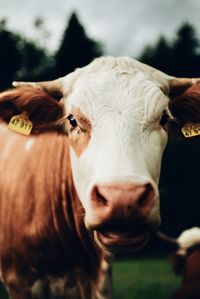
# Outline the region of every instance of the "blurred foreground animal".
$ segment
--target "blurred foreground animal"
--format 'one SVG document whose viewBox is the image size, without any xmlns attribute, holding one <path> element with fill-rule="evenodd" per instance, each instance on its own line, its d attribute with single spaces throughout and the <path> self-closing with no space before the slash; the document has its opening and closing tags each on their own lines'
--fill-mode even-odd
<svg viewBox="0 0 200 299">
<path fill-rule="evenodd" d="M 193 228 L 183 231 L 177 239 L 171 238 L 161 233 L 158 233 L 159 237 L 163 240 L 169 244 L 176 247 L 176 252 L 170 257 L 171 261 L 175 274 L 182 276 L 182 285 L 175 293 L 172 297 L 172 299 L 200 299 L 200 227 L 194 227 Z"/>
<path fill-rule="evenodd" d="M 104 57 L 96 60 L 87 66 L 77 70 L 66 76 L 50 82 L 28 83 L 14 83 L 17 88 L 0 94 L 0 162 L 0 276 L 7 288 L 12 299 L 31 299 L 46 283 L 52 285 L 49 290 L 57 290 L 61 284 L 67 293 L 67 298 L 105 299 L 111 298 L 110 261 L 115 253 L 123 251 L 134 252 L 144 247 L 148 240 L 151 231 L 157 229 L 160 223 L 158 186 L 162 154 L 167 143 L 168 125 L 175 118 L 180 128 L 189 122 L 200 122 L 200 87 L 197 79 L 178 79 L 129 58 Z M 23 136 L 10 130 L 7 124 L 25 129 L 31 123 L 27 119 L 34 125 L 30 136 Z"/>
</svg>

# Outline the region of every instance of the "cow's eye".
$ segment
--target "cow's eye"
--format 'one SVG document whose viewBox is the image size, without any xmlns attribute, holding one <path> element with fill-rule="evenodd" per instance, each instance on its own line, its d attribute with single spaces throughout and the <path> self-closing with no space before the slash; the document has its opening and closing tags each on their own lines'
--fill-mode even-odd
<svg viewBox="0 0 200 299">
<path fill-rule="evenodd" d="M 74 128 L 75 128 L 79 125 L 78 124 L 74 116 L 73 115 L 69 115 L 67 118 L 69 121 L 70 125 Z"/>
<path fill-rule="evenodd" d="M 159 123 L 161 125 L 159 126 L 165 127 L 167 124 L 169 119 L 169 115 L 167 111 L 164 111 Z"/>
</svg>

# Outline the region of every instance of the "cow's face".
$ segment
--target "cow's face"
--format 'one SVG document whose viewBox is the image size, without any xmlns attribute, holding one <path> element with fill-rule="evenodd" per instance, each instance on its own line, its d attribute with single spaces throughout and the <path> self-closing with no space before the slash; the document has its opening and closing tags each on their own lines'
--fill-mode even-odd
<svg viewBox="0 0 200 299">
<path fill-rule="evenodd" d="M 148 228 L 156 228 L 160 222 L 158 185 L 162 155 L 167 141 L 166 121 L 170 114 L 168 110 L 168 98 L 163 92 L 166 86 L 158 81 L 153 80 L 144 72 L 136 69 L 131 72 L 125 70 L 119 66 L 112 68 L 103 67 L 95 71 L 82 73 L 74 83 L 71 94 L 66 97 L 66 110 L 68 121 L 68 128 L 70 144 L 70 156 L 74 183 L 85 212 L 85 223 L 88 228 L 94 230 L 98 241 L 107 248 L 129 245 L 136 249 L 142 246 L 148 238 Z"/>
<path fill-rule="evenodd" d="M 16 111 L 25 113 L 34 121 L 33 132 L 41 132 L 41 128 L 51 128 L 60 124 L 67 117 L 67 128 L 70 144 L 70 160 L 74 184 L 81 202 L 85 210 L 84 220 L 88 229 L 94 232 L 95 238 L 102 248 L 111 251 L 126 249 L 137 250 L 146 243 L 150 230 L 156 228 L 160 223 L 158 185 L 162 155 L 167 141 L 167 135 L 166 124 L 172 113 L 182 125 L 188 122 L 200 122 L 200 88 L 197 80 L 189 79 L 176 79 L 129 58 L 102 58 L 96 60 L 91 64 L 64 77 L 51 82 L 29 83 L 29 88 L 3 93 L 0 97 L 0 118 L 7 122 Z M 169 96 L 178 92 L 179 96 L 172 100 L 169 108 Z M 59 94 L 63 97 L 60 103 L 51 97 Z M 20 83 L 16 85 L 25 87 L 27 83 Z M 39 90 L 33 87 L 39 86 Z"/>
</svg>

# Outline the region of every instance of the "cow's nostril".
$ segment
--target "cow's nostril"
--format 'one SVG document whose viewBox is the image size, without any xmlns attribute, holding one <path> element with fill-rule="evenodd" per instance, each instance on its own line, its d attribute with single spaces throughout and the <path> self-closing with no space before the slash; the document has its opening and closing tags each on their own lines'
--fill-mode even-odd
<svg viewBox="0 0 200 299">
<path fill-rule="evenodd" d="M 154 192 L 152 187 L 151 184 L 147 184 L 145 187 L 144 191 L 143 192 L 139 198 L 138 201 L 138 206 L 141 208 L 146 205 L 147 205 L 149 201 L 151 201 L 154 196 Z"/>
<path fill-rule="evenodd" d="M 105 206 L 107 204 L 107 200 L 106 199 L 100 192 L 98 188 L 99 187 L 94 187 L 92 194 L 92 198 L 94 202 L 96 202 L 97 205 L 101 206 Z"/>
</svg>

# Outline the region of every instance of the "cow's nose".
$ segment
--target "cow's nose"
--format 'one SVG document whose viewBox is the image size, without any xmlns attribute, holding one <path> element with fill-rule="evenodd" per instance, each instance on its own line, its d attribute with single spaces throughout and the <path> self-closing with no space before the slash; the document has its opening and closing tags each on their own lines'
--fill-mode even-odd
<svg viewBox="0 0 200 299">
<path fill-rule="evenodd" d="M 131 219 L 133 222 L 139 220 L 145 220 L 149 214 L 154 204 L 155 192 L 153 186 L 149 183 L 145 184 L 117 184 L 101 185 L 97 185 L 93 188 L 92 192 L 91 201 L 91 205 L 95 220 L 100 223 L 108 221 L 112 219 L 124 219 L 128 221 Z"/>
</svg>

